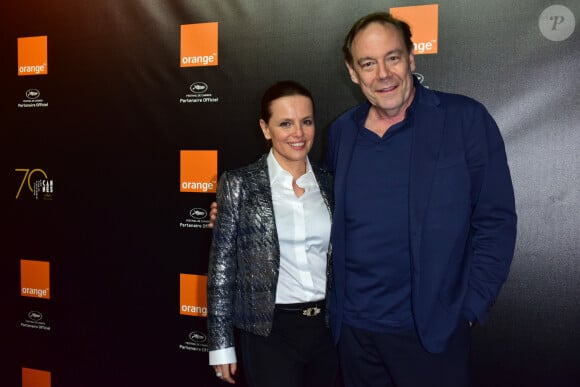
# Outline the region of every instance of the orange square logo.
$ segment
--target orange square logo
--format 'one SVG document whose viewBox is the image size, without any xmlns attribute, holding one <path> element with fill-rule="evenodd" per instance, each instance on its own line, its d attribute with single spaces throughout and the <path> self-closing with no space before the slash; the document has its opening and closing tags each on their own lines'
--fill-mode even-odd
<svg viewBox="0 0 580 387">
<path fill-rule="evenodd" d="M 50 299 L 50 267 L 49 262 L 44 261 L 22 260 L 20 261 L 21 271 L 21 296 L 46 299 Z"/>
<path fill-rule="evenodd" d="M 181 25 L 181 54 L 180 67 L 195 67 L 218 66 L 218 22 L 211 22 L 209 23 L 202 23 Z"/>
<path fill-rule="evenodd" d="M 27 368 L 22 368 L 22 387 L 51 387 L 51 373 L 48 371 L 39 370 Z"/>
<path fill-rule="evenodd" d="M 186 274 L 180 273 L 180 314 L 185 315 L 201 317 L 207 317 L 207 276 L 200 275 Z"/>
<path fill-rule="evenodd" d="M 38 36 L 34 37 L 25 37 L 17 39 L 18 53 L 18 76 L 37 75 L 48 74 L 47 36 Z"/>
<path fill-rule="evenodd" d="M 180 192 L 211 193 L 215 193 L 217 188 L 217 150 L 181 150 L 180 155 Z"/>
<path fill-rule="evenodd" d="M 412 34 L 412 40 L 414 44 L 414 55 L 427 54 L 436 54 L 438 51 L 438 4 L 432 4 L 430 5 L 424 5 L 401 7 L 395 7 L 390 9 L 390 13 L 394 16 L 406 22 L 410 25 Z"/>
</svg>

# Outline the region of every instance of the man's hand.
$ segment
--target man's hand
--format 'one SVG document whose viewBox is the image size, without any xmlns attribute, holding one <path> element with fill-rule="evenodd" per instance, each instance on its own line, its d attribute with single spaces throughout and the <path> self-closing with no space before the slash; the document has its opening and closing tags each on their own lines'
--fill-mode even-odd
<svg viewBox="0 0 580 387">
<path fill-rule="evenodd" d="M 217 209 L 217 202 L 212 202 L 210 208 L 210 215 L 208 227 L 211 229 L 213 229 L 217 215 L 218 210 Z"/>
</svg>

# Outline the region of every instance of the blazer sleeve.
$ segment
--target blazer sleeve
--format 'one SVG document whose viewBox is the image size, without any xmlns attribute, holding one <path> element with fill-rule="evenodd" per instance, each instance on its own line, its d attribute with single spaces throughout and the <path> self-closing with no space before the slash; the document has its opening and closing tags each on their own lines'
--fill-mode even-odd
<svg viewBox="0 0 580 387">
<path fill-rule="evenodd" d="M 231 178 L 228 172 L 224 172 L 218 183 L 216 198 L 219 210 L 214 226 L 209 260 L 207 292 L 208 302 L 208 343 L 210 351 L 234 346 L 233 317 L 234 294 L 237 269 L 236 254 L 237 243 L 236 238 L 239 222 L 240 180 Z"/>
<path fill-rule="evenodd" d="M 472 183 L 471 198 L 472 206 L 471 226 L 472 256 L 468 288 L 462 313 L 471 321 L 483 323 L 486 319 L 489 309 L 495 300 L 508 275 L 515 247 L 517 220 L 513 188 L 503 140 L 496 123 L 484 107 L 480 105 L 473 115 L 469 131 L 466 135 L 469 170 Z"/>
</svg>

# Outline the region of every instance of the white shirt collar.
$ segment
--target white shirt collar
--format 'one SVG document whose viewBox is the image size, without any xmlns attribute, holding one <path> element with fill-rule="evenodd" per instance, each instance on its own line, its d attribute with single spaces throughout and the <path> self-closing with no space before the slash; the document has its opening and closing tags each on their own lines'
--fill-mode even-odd
<svg viewBox="0 0 580 387">
<path fill-rule="evenodd" d="M 271 149 L 267 157 L 267 162 L 270 181 L 271 185 L 287 180 L 288 177 L 290 177 L 290 183 L 292 177 L 290 173 L 284 169 L 282 167 L 278 162 L 275 157 L 273 153 L 273 149 Z M 312 167 L 307 156 L 306 161 L 306 173 L 297 179 L 297 184 L 301 187 L 306 189 L 312 186 L 313 184 L 317 186 L 316 180 L 312 170 Z"/>
</svg>

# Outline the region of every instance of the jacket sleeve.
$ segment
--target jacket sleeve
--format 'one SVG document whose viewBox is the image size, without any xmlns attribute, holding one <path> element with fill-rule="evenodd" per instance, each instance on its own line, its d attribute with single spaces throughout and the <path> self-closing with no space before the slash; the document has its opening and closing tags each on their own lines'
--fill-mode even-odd
<svg viewBox="0 0 580 387">
<path fill-rule="evenodd" d="M 463 305 L 463 314 L 472 322 L 484 323 L 490 308 L 507 278 L 515 247 L 517 220 L 513 188 L 505 151 L 504 143 L 496 123 L 483 106 L 479 106 L 472 118 L 466 137 L 469 169 L 472 184 L 471 193 L 472 212 L 471 221 L 471 240 L 472 256 L 467 294 Z"/>
<path fill-rule="evenodd" d="M 214 227 L 209 259 L 207 293 L 208 301 L 208 342 L 210 351 L 234 346 L 233 325 L 233 312 L 235 284 L 237 270 L 236 253 L 236 239 L 239 220 L 238 210 L 240 197 L 240 187 L 239 180 L 233 179 L 224 171 L 218 183 L 216 199 L 219 210 Z"/>
</svg>

